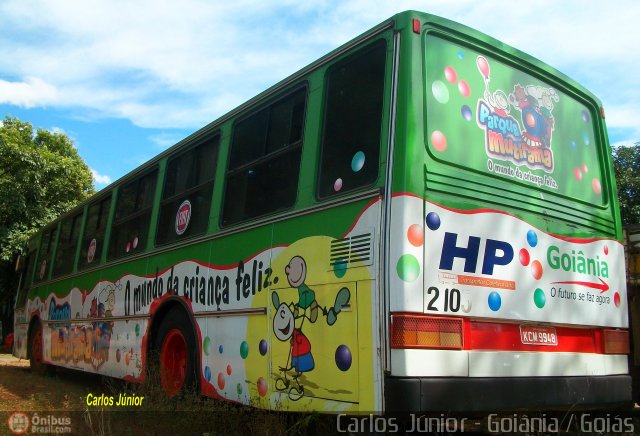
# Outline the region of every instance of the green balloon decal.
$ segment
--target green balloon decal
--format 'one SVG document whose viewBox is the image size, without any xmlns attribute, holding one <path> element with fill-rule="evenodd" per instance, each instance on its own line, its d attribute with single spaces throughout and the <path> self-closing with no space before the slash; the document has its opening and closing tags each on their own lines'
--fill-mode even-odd
<svg viewBox="0 0 640 436">
<path fill-rule="evenodd" d="M 211 348 L 211 340 L 207 335 L 204 340 L 203 346 L 205 354 L 206 355 L 208 356 L 210 354 Z"/>
<path fill-rule="evenodd" d="M 439 103 L 444 104 L 448 103 L 449 99 L 449 92 L 445 84 L 441 80 L 437 80 L 432 83 L 432 93 L 434 97 Z"/>
<path fill-rule="evenodd" d="M 420 266 L 419 262 L 416 257 L 410 254 L 405 254 L 398 259 L 397 266 L 397 272 L 399 277 L 404 281 L 409 282 L 413 281 L 417 279 L 420 273 Z"/>
<path fill-rule="evenodd" d="M 247 355 L 248 357 L 249 347 L 246 341 L 244 341 L 241 343 L 240 350 L 240 354 L 242 358 L 242 359 L 246 359 Z"/>
<path fill-rule="evenodd" d="M 543 290 L 539 288 L 537 288 L 534 293 L 534 301 L 535 305 L 539 308 L 543 308 L 544 307 L 546 302 L 546 298 L 545 294 Z"/>
</svg>

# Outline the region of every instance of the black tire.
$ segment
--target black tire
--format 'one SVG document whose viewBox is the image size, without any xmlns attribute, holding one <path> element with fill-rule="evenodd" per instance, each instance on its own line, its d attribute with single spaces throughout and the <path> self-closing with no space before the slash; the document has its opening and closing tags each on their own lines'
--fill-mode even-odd
<svg viewBox="0 0 640 436">
<path fill-rule="evenodd" d="M 171 397 L 175 396 L 179 397 L 188 392 L 198 392 L 199 382 L 199 371 L 198 367 L 199 357 L 199 348 L 196 340 L 192 322 L 185 310 L 179 306 L 175 306 L 168 311 L 162 320 L 157 333 L 154 350 L 153 351 L 155 367 L 157 371 L 157 376 L 153 378 L 159 381 L 162 388 L 167 396 Z M 163 373 L 164 364 L 170 355 L 163 355 L 163 349 L 166 342 L 176 338 L 176 330 L 181 335 L 184 340 L 186 347 L 185 360 L 184 365 L 178 365 L 184 368 L 185 375 L 184 382 L 178 392 L 168 390 L 162 375 Z M 170 348 L 171 341 L 166 346 Z"/>
<path fill-rule="evenodd" d="M 44 375 L 51 375 L 53 372 L 53 368 L 49 365 L 45 363 L 43 358 L 44 354 L 44 344 L 42 326 L 39 321 L 35 321 L 32 326 L 29 333 L 29 341 L 28 348 L 31 371 L 37 374 Z"/>
</svg>

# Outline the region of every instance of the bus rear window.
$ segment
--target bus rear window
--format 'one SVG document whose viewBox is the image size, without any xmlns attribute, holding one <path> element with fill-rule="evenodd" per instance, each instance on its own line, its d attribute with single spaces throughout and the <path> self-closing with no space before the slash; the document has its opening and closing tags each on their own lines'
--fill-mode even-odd
<svg viewBox="0 0 640 436">
<path fill-rule="evenodd" d="M 598 145 L 594 129 L 597 113 L 595 109 L 554 86 L 526 72 L 523 68 L 508 64 L 489 55 L 432 35 L 426 35 L 426 112 L 427 124 L 426 137 L 427 149 L 436 159 L 518 183 L 536 189 L 546 190 L 591 204 L 600 205 L 604 204 Z"/>
</svg>

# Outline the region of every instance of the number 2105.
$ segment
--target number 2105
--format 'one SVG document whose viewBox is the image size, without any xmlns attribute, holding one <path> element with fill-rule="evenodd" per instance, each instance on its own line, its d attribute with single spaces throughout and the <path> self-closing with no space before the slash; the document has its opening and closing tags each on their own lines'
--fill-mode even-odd
<svg viewBox="0 0 640 436">
<path fill-rule="evenodd" d="M 460 290 L 453 288 L 452 289 L 446 288 L 444 291 L 444 312 L 457 312 L 460 310 L 461 298 Z M 432 311 L 439 311 L 438 307 L 442 305 L 440 298 L 441 291 L 436 287 L 432 286 L 427 289 L 427 293 L 429 301 L 427 305 L 427 310 Z"/>
</svg>

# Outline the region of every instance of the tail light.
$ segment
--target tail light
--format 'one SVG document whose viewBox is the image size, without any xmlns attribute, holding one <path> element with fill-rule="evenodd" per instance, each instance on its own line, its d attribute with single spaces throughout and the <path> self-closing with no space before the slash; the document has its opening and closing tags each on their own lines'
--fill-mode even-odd
<svg viewBox="0 0 640 436">
<path fill-rule="evenodd" d="M 608 330 L 604 329 L 603 332 L 603 350 L 604 354 L 627 354 L 630 352 L 629 337 L 627 330 Z"/>
<path fill-rule="evenodd" d="M 434 317 L 416 314 L 393 314 L 391 320 L 391 348 L 425 348 L 448 349 L 463 349 L 463 318 Z"/>
</svg>

